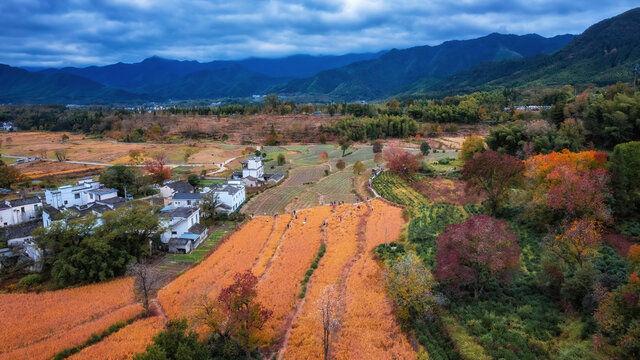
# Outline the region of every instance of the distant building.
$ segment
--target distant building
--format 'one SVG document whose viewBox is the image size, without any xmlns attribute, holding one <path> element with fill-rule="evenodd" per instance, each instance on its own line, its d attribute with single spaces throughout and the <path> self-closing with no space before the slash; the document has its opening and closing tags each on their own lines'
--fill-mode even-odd
<svg viewBox="0 0 640 360">
<path fill-rule="evenodd" d="M 5 254 L 5 260 L 13 257 L 15 261 L 19 257 L 24 256 L 29 258 L 34 264 L 31 268 L 32 271 L 40 271 L 42 266 L 40 261 L 42 257 L 42 252 L 35 243 L 32 235 L 33 231 L 43 225 L 40 220 L 21 223 L 17 225 L 9 226 L 0 229 L 0 237 L 7 239 L 8 248 L 0 249 L 0 253 Z M 2 266 L 2 262 L 0 258 L 0 269 Z"/>
<path fill-rule="evenodd" d="M 262 159 L 263 158 L 255 156 L 257 157 L 251 157 L 241 162 L 242 166 L 242 172 L 233 172 L 232 177 L 238 180 L 242 180 L 246 187 L 258 187 L 270 184 L 276 184 L 283 180 L 285 175 L 281 173 L 271 174 L 265 174 Z"/>
<path fill-rule="evenodd" d="M 241 162 L 242 166 L 242 178 L 251 177 L 259 179 L 264 176 L 264 168 L 262 162 L 262 158 L 257 156 L 255 157 L 251 157 Z"/>
<path fill-rule="evenodd" d="M 13 123 L 11 122 L 2 122 L 2 129 L 7 132 L 15 131 L 15 128 Z"/>
<path fill-rule="evenodd" d="M 37 196 L 13 200 L 5 200 L 0 203 L 0 227 L 16 225 L 37 219 L 41 217 L 40 212 L 43 205 L 41 198 Z"/>
</svg>

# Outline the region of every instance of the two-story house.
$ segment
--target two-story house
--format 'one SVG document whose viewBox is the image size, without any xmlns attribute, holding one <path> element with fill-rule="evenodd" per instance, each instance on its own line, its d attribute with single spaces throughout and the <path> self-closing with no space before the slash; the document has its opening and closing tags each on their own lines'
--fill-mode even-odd
<svg viewBox="0 0 640 360">
<path fill-rule="evenodd" d="M 11 226 L 34 220 L 40 218 L 43 204 L 41 198 L 37 196 L 27 198 L 11 200 L 6 200 L 0 203 L 0 227 Z"/>
<path fill-rule="evenodd" d="M 87 177 L 86 179 L 80 179 L 75 186 L 71 185 L 62 186 L 54 190 L 45 189 L 45 199 L 46 203 L 57 209 L 74 206 L 81 206 L 95 201 L 95 198 L 90 198 L 89 191 L 98 189 L 102 186 L 99 182 Z"/>
<path fill-rule="evenodd" d="M 171 206 L 176 208 L 179 207 L 198 207 L 202 198 L 205 195 L 202 193 L 175 193 L 171 201 Z"/>
<path fill-rule="evenodd" d="M 167 206 L 161 210 L 162 226 L 167 229 L 160 237 L 161 241 L 167 248 L 170 252 L 181 253 L 189 253 L 201 243 L 207 237 L 207 228 L 200 224 L 200 215 L 198 207 L 177 207 Z"/>
</svg>

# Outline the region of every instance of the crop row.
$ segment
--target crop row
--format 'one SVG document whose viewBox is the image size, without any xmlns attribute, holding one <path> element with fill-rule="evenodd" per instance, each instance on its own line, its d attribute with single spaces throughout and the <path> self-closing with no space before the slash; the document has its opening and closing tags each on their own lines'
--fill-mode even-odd
<svg viewBox="0 0 640 360">
<path fill-rule="evenodd" d="M 340 287 L 342 270 L 356 254 L 358 246 L 357 237 L 360 217 L 366 210 L 365 206 L 356 207 L 350 204 L 338 207 L 328 220 L 327 229 L 327 250 L 318 268 L 314 273 L 313 279 L 306 296 L 302 311 L 297 317 L 292 326 L 291 335 L 285 355 L 285 359 L 296 359 L 313 357 L 322 355 L 322 324 L 318 310 L 324 289 L 328 286 Z"/>
<path fill-rule="evenodd" d="M 136 321 L 92 346 L 88 347 L 68 359 L 75 360 L 79 360 L 108 359 L 112 360 L 121 359 L 130 359 L 136 354 L 144 352 L 147 346 L 152 343 L 154 336 L 161 331 L 164 325 L 161 317 L 157 316 Z"/>
<path fill-rule="evenodd" d="M 114 281 L 57 291 L 46 292 L 41 294 L 30 293 L 26 294 L 0 294 L 0 317 L 2 321 L 0 328 L 0 353 L 30 345 L 57 334 L 63 334 L 79 325 L 95 319 L 134 302 L 134 284 L 132 278 L 123 278 Z"/>
<path fill-rule="evenodd" d="M 49 359 L 64 349 L 69 348 L 83 344 L 93 334 L 102 332 L 114 323 L 126 321 L 140 315 L 143 310 L 142 304 L 138 304 L 128 305 L 91 321 L 78 325 L 63 332 L 58 332 L 51 336 L 41 341 L 8 352 L 0 353 L 0 360 L 31 359 L 29 360 Z M 120 295 L 114 291 L 113 295 Z"/>
<path fill-rule="evenodd" d="M 365 235 L 366 244 L 364 253 L 352 267 L 346 279 L 346 290 L 344 295 L 345 303 L 344 313 L 340 320 L 341 326 L 335 349 L 336 359 L 376 359 L 391 358 L 402 359 L 417 358 L 414 351 L 396 319 L 393 307 L 387 298 L 383 284 L 382 270 L 374 258 L 373 249 L 380 244 L 397 240 L 403 225 L 402 210 L 375 199 L 371 203 L 372 211 L 366 222 Z"/>
<path fill-rule="evenodd" d="M 375 178 L 372 182 L 372 186 L 379 195 L 388 200 L 403 205 L 414 206 L 426 203 L 427 201 L 423 196 L 412 188 L 406 181 L 389 171 L 384 171 Z"/>
</svg>

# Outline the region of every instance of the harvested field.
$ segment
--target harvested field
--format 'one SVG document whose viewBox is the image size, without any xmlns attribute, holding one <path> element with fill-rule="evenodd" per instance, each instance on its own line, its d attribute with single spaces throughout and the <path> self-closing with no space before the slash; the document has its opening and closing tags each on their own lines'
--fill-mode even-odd
<svg viewBox="0 0 640 360">
<path fill-rule="evenodd" d="M 363 205 L 356 207 L 350 204 L 341 206 L 329 218 L 326 231 L 327 237 L 327 251 L 313 275 L 307 291 L 302 310 L 293 323 L 291 333 L 284 356 L 285 359 L 300 359 L 322 355 L 322 325 L 318 310 L 323 291 L 326 286 L 340 287 L 343 280 L 342 275 L 347 264 L 358 254 L 358 233 L 361 217 L 366 213 L 367 207 Z"/>
<path fill-rule="evenodd" d="M 170 283 L 158 292 L 158 298 L 167 316 L 171 319 L 177 319 L 184 317 L 193 321 L 197 311 L 195 305 L 203 295 L 215 297 L 221 289 L 233 282 L 233 275 L 251 268 L 272 231 L 274 222 L 272 217 L 257 217 L 237 231 L 206 259 L 199 265 L 191 269 Z"/>
<path fill-rule="evenodd" d="M 164 325 L 161 317 L 157 316 L 139 320 L 127 326 L 115 333 L 107 337 L 96 344 L 86 348 L 69 358 L 73 360 L 91 360 L 98 359 L 121 360 L 130 359 L 136 354 L 144 352 L 147 346 L 153 342 L 153 337 L 162 330 Z"/>
<path fill-rule="evenodd" d="M 341 295 L 344 299 L 345 305 L 337 340 L 334 344 L 335 359 L 381 359 L 385 358 L 404 359 L 416 359 L 416 354 L 396 320 L 392 303 L 386 296 L 383 284 L 382 270 L 374 258 L 373 250 L 380 244 L 397 239 L 404 224 L 401 209 L 386 204 L 378 199 L 371 202 L 372 211 L 367 220 L 365 232 L 365 251 L 350 270 L 344 283 L 345 289 Z"/>
<path fill-rule="evenodd" d="M 104 328 L 95 327 L 101 330 L 115 322 L 99 322 L 103 317 L 134 303 L 134 286 L 132 278 L 123 278 L 110 282 L 57 291 L 47 292 L 40 294 L 31 293 L 25 294 L 0 294 L 0 316 L 3 325 L 0 329 L 0 353 L 4 354 L 12 350 L 26 347 L 58 335 L 62 337 L 68 332 L 86 323 L 98 321 Z M 87 333 L 84 341 L 92 333 Z M 117 319 L 122 321 L 122 316 Z"/>
<path fill-rule="evenodd" d="M 298 212 L 297 219 L 293 220 L 281 243 L 275 254 L 272 262 L 258 284 L 258 300 L 269 309 L 273 311 L 273 315 L 262 329 L 260 337 L 264 341 L 265 345 L 269 345 L 280 340 L 286 330 L 286 326 L 292 317 L 298 301 L 298 295 L 301 289 L 300 282 L 316 255 L 323 238 L 322 224 L 332 211 L 329 207 L 319 207 Z"/>
<path fill-rule="evenodd" d="M 0 360 L 31 359 L 29 360 L 42 359 L 49 359 L 59 352 L 67 348 L 76 346 L 84 343 L 92 334 L 101 332 L 117 322 L 123 322 L 138 316 L 142 313 L 143 309 L 142 304 L 136 303 L 137 304 L 128 305 L 89 322 L 78 324 L 64 332 L 52 332 L 49 337 L 38 342 L 8 352 L 0 353 Z M 116 296 L 121 294 L 111 292 L 110 296 Z"/>
</svg>

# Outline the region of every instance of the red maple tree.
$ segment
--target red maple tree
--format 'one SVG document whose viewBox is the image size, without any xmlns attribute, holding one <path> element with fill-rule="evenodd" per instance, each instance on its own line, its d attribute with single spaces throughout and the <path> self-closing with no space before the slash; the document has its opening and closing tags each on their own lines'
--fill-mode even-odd
<svg viewBox="0 0 640 360">
<path fill-rule="evenodd" d="M 472 289 L 475 300 L 481 295 L 488 280 L 495 278 L 505 281 L 511 280 L 513 270 L 517 268 L 519 264 L 520 248 L 517 242 L 517 235 L 509 230 L 508 224 L 503 220 L 497 220 L 487 215 L 476 215 L 462 223 L 448 226 L 438 238 L 436 259 L 437 265 L 436 278 L 441 281 L 448 281 L 451 289 L 455 292 L 462 292 L 466 289 Z"/>
<path fill-rule="evenodd" d="M 421 164 L 422 155 L 410 153 L 396 146 L 394 146 L 384 150 L 383 155 L 389 169 L 400 177 L 407 178 L 408 176 L 417 172 Z"/>
<path fill-rule="evenodd" d="M 522 161 L 508 154 L 501 154 L 491 150 L 475 154 L 472 158 L 466 161 L 462 170 L 462 177 L 467 183 L 468 190 L 475 192 L 484 192 L 488 195 L 487 202 L 487 209 L 494 215 L 502 204 L 511 186 L 519 182 L 522 178 L 523 172 L 525 168 Z"/>
</svg>

